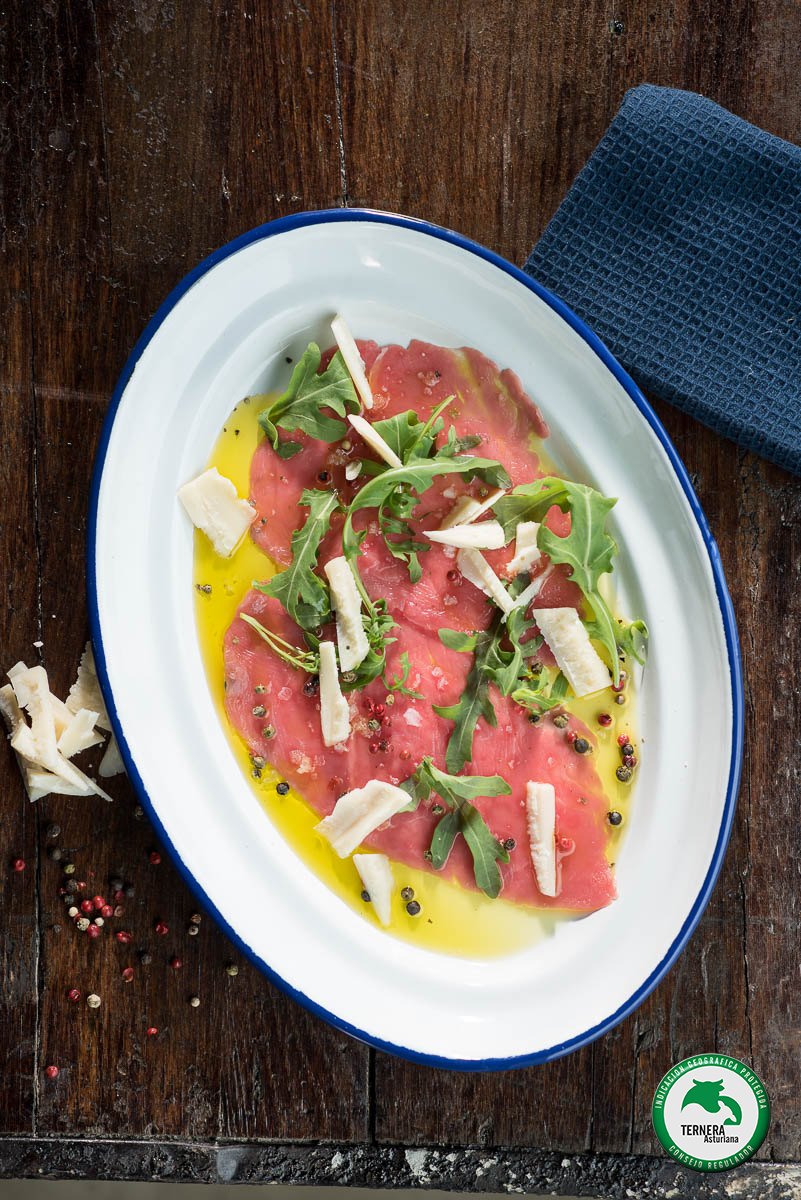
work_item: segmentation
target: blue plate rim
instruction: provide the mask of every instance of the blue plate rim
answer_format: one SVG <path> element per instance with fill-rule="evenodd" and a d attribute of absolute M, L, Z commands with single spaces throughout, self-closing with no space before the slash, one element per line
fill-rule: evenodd
<path fill-rule="evenodd" d="M 250 229 L 211 253 L 176 285 L 146 326 L 128 358 L 114 390 L 101 432 L 91 479 L 86 547 L 89 624 L 98 675 L 113 729 L 128 774 L 149 817 L 188 887 L 246 958 L 287 995 L 337 1029 L 377 1049 L 414 1062 L 445 1069 L 473 1072 L 488 1072 L 515 1069 L 551 1061 L 588 1045 L 630 1015 L 666 975 L 688 942 L 708 902 L 721 869 L 734 818 L 742 764 L 744 707 L 742 671 L 736 622 L 719 551 L 686 470 L 660 420 L 642 392 L 595 333 L 565 303 L 530 276 L 491 250 L 459 233 L 418 218 L 364 208 L 340 208 L 298 212 Z M 187 291 L 214 266 L 254 242 L 311 225 L 343 222 L 369 222 L 405 228 L 451 243 L 487 261 L 528 288 L 561 317 L 598 355 L 652 428 L 664 450 L 687 499 L 708 552 L 726 640 L 732 691 L 732 750 L 725 803 L 715 848 L 705 880 L 680 930 L 660 963 L 637 989 L 613 1014 L 575 1037 L 534 1053 L 502 1058 L 456 1059 L 422 1053 L 372 1036 L 325 1009 L 279 976 L 232 928 L 191 873 L 168 836 L 147 793 L 120 724 L 110 686 L 99 619 L 95 547 L 99 492 L 110 436 L 117 409 L 137 363 L 161 324 Z"/>

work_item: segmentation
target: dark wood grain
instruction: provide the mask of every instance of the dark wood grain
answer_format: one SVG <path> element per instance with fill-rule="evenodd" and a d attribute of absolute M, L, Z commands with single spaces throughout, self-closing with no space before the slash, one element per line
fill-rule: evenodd
<path fill-rule="evenodd" d="M 0 640 L 6 659 L 35 661 L 37 639 L 56 691 L 68 687 L 87 633 L 82 577 L 89 467 L 110 393 L 131 347 L 164 296 L 204 255 L 249 227 L 291 211 L 350 203 L 404 211 L 454 227 L 521 263 L 606 127 L 627 88 L 645 80 L 702 91 L 771 132 L 801 142 L 800 16 L 791 0 L 677 1 L 546 0 L 372 0 L 66 0 L 39 6 L 16 0 L 0 22 L 2 69 L 4 339 L 0 348 L 1 562 L 6 597 Z M 28 806 L 10 753 L 0 753 L 0 971 L 0 1052 L 5 1067 L 0 1099 L 0 1172 L 390 1184 L 499 1190 L 508 1186 L 615 1195 L 702 1195 L 692 1178 L 656 1163 L 649 1104 L 660 1075 L 683 1055 L 716 1047 L 752 1062 L 767 1084 L 775 1114 L 761 1160 L 801 1160 L 799 977 L 799 728 L 801 483 L 660 404 L 657 408 L 693 477 L 721 551 L 738 616 L 747 685 L 747 749 L 735 831 L 713 899 L 677 966 L 632 1017 L 594 1045 L 557 1063 L 496 1077 L 437 1072 L 370 1052 L 301 1011 L 242 961 L 207 918 L 194 938 L 185 932 L 196 904 L 168 862 L 149 863 L 154 840 L 126 780 L 112 780 L 113 806 L 56 799 Z M 120 918 L 94 944 L 79 936 L 62 914 L 60 865 L 48 859 L 44 826 L 54 819 L 63 827 L 59 842 L 93 895 L 117 872 L 136 889 Z M 764 1167 L 731 1175 L 741 1194 L 795 1194 L 797 1169 Z M 343 1143 L 332 1149 L 261 1148 L 263 1140 Z M 119 926 L 135 935 L 128 947 L 112 939 Z M 84 1004 L 91 989 L 103 997 L 97 1011 Z M 156 916 L 170 926 L 164 938 L 153 931 Z M 61 1068 L 57 1081 L 44 1078 L 48 1062 Z M 76 1006 L 65 998 L 74 985 L 84 994 Z M 19 854 L 27 870 L 8 869 Z"/>

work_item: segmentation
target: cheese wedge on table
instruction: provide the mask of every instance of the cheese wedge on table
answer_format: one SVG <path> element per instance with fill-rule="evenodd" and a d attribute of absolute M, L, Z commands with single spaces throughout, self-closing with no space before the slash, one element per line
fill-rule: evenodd
<path fill-rule="evenodd" d="M 539 889 L 543 896 L 553 897 L 557 895 L 556 876 L 555 820 L 555 790 L 551 784 L 529 781 L 526 786 L 526 810 L 531 856 Z"/>
<path fill-rule="evenodd" d="M 471 523 L 486 511 L 490 509 L 505 493 L 503 489 L 494 489 L 484 500 L 478 500 L 466 495 L 460 498 L 442 520 L 439 529 L 444 530 L 460 525 Z"/>
<path fill-rule="evenodd" d="M 98 774 L 103 778 L 108 778 L 119 774 L 124 773 L 125 769 L 116 740 L 112 734 L 111 734 L 103 757 L 98 768 Z"/>
<path fill-rule="evenodd" d="M 370 422 L 359 416 L 350 414 L 347 419 L 368 446 L 372 449 L 391 467 L 399 468 L 403 466 L 401 459 L 376 430 Z"/>
<path fill-rule="evenodd" d="M 84 750 L 102 742 L 103 737 L 94 730 L 100 714 L 84 707 L 74 715 L 67 710 L 71 719 L 58 738 L 57 749 L 68 759 Z"/>
<path fill-rule="evenodd" d="M 394 879 L 389 860 L 384 854 L 353 854 L 353 860 L 363 885 L 368 894 L 380 923 L 384 926 L 389 926 L 391 918 L 391 902 Z"/>
<path fill-rule="evenodd" d="M 194 525 L 209 538 L 216 553 L 223 557 L 230 557 L 255 519 L 256 511 L 248 501 L 239 498 L 232 481 L 221 475 L 216 468 L 210 468 L 178 490 L 178 495 Z"/>
<path fill-rule="evenodd" d="M 28 668 L 19 662 L 7 673 L 18 702 L 22 708 L 26 709 L 30 717 L 30 738 L 25 737 L 25 744 L 33 747 L 33 753 L 24 755 L 78 789 L 84 783 L 84 794 L 91 794 L 95 786 L 58 751 L 50 693 L 46 671 L 40 666 Z M 13 736 L 18 741 L 24 735 L 21 729 Z"/>
<path fill-rule="evenodd" d="M 458 525 L 450 529 L 442 530 L 423 531 L 425 536 L 434 542 L 459 548 L 490 549 L 500 549 L 506 544 L 502 526 L 497 521 L 487 521 L 476 524 L 472 523 Z"/>
<path fill-rule="evenodd" d="M 539 522 L 519 522 L 516 528 L 515 541 L 515 554 L 508 564 L 506 569 L 510 575 L 515 575 L 531 568 L 542 556 L 537 544 L 537 538 L 540 526 Z"/>
<path fill-rule="evenodd" d="M 592 644 L 588 634 L 575 609 L 567 608 L 535 609 L 532 614 L 547 644 L 577 697 L 583 697 L 608 687 L 611 682 L 609 672 Z"/>
<path fill-rule="evenodd" d="M 331 641 L 322 641 L 319 646 L 320 663 L 319 676 L 319 686 L 321 725 L 324 744 L 329 748 L 347 740 L 351 732 L 349 706 L 341 691 L 339 682 L 335 646 Z"/>
<path fill-rule="evenodd" d="M 399 787 L 379 780 L 371 780 L 362 787 L 354 789 L 339 798 L 332 813 L 315 827 L 331 844 L 338 855 L 342 858 L 348 857 L 368 836 L 410 802 L 410 796 Z"/>
<path fill-rule="evenodd" d="M 324 571 L 329 582 L 332 605 L 336 614 L 337 643 L 340 667 L 343 672 L 352 670 L 362 662 L 369 652 L 369 643 L 363 626 L 361 610 L 361 600 L 352 571 L 344 555 L 330 560 L 324 566 Z"/>
<path fill-rule="evenodd" d="M 373 407 L 373 397 L 366 374 L 365 366 L 357 345 L 342 315 L 337 315 L 331 323 L 331 328 L 343 359 L 364 407 L 369 410 Z"/>
<path fill-rule="evenodd" d="M 480 552 L 473 549 L 460 549 L 457 555 L 457 566 L 464 577 L 487 595 L 506 613 L 510 612 L 515 606 L 515 601 L 510 595 L 495 572 Z"/>
<path fill-rule="evenodd" d="M 79 664 L 76 680 L 70 688 L 65 707 L 69 713 L 77 714 L 81 709 L 85 708 L 98 713 L 96 724 L 101 728 L 110 731 L 111 725 L 97 676 L 93 650 L 90 642 L 87 642 Z"/>

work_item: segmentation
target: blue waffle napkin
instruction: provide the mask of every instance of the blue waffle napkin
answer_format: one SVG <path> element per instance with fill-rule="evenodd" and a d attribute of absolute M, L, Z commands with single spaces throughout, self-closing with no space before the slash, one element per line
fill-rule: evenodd
<path fill-rule="evenodd" d="M 614 121 L 538 242 L 524 269 L 562 298 L 593 328 L 644 390 L 668 401 L 729 438 L 801 475 L 801 149 L 753 126 L 699 95 L 645 84 L 628 92 Z"/>

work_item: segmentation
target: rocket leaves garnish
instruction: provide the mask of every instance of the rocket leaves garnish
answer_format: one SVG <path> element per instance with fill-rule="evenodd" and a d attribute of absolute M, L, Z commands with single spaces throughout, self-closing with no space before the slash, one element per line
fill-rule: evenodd
<path fill-rule="evenodd" d="M 295 669 L 301 669 L 311 674 L 319 674 L 319 655 L 316 651 L 310 650 L 305 651 L 282 638 L 266 628 L 255 618 L 241 611 L 240 618 L 254 629 L 273 651 L 276 655 Z"/>
<path fill-rule="evenodd" d="M 417 699 L 424 699 L 423 695 L 406 686 L 407 681 L 411 670 L 411 665 L 408 652 L 404 651 L 400 656 L 400 662 L 401 672 L 397 675 L 388 680 L 385 673 L 382 674 L 382 679 L 389 692 L 396 692 Z"/>
<path fill-rule="evenodd" d="M 420 801 L 435 792 L 450 810 L 436 825 L 429 850 L 430 860 L 434 868 L 438 870 L 444 866 L 457 836 L 461 833 L 471 853 L 476 884 L 489 898 L 496 898 L 501 891 L 502 879 L 497 863 L 509 861 L 509 854 L 489 829 L 482 815 L 472 802 L 477 798 L 511 794 L 511 787 L 501 776 L 458 776 L 441 772 L 427 756 L 412 776 L 401 785 L 411 796 L 410 810 L 416 808 Z"/>
<path fill-rule="evenodd" d="M 265 594 L 278 599 L 295 622 L 305 630 L 317 628 L 330 618 L 331 612 L 328 587 L 314 571 L 320 542 L 329 529 L 331 517 L 339 506 L 337 493 L 307 489 L 302 493 L 300 504 L 309 507 L 309 514 L 302 526 L 293 532 L 291 542 L 293 558 L 291 565 L 264 583 L 253 582 L 253 586 Z"/>
<path fill-rule="evenodd" d="M 478 718 L 482 717 L 493 728 L 498 725 L 488 686 L 493 683 L 503 695 L 510 695 L 514 701 L 531 712 L 540 713 L 556 706 L 564 698 L 556 684 L 565 678 L 560 674 L 547 691 L 550 676 L 543 668 L 537 674 L 527 662 L 540 646 L 541 638 L 522 643 L 522 635 L 534 623 L 526 621 L 524 606 L 512 609 L 505 621 L 502 613 L 497 613 L 489 629 L 471 635 L 448 629 L 439 629 L 439 636 L 444 645 L 459 652 L 473 653 L 473 662 L 461 696 L 455 705 L 433 707 L 439 716 L 455 722 L 445 754 L 448 771 L 459 772 L 472 758 L 472 744 Z M 513 596 L 525 586 L 525 576 L 521 575 L 512 583 L 510 590 Z"/>
<path fill-rule="evenodd" d="M 339 351 L 334 355 L 325 371 L 318 374 L 321 358 L 319 347 L 311 342 L 294 369 L 287 390 L 259 413 L 259 423 L 276 451 L 283 458 L 290 458 L 302 449 L 302 443 L 279 439 L 278 428 L 289 431 L 300 430 L 312 437 L 327 442 L 335 442 L 345 436 L 347 428 L 343 421 L 336 419 L 331 412 L 344 418 L 348 412 L 359 413 L 361 405 L 350 375 Z M 264 399 L 264 396 L 255 396 L 250 399 Z"/>
<path fill-rule="evenodd" d="M 507 536 L 511 536 L 520 521 L 539 521 L 538 547 L 555 563 L 570 566 L 570 579 L 578 585 L 593 613 L 585 624 L 590 635 L 607 649 L 615 686 L 619 681 L 619 649 L 642 662 L 648 630 L 641 620 L 627 626 L 616 623 L 599 588 L 600 576 L 612 572 L 612 561 L 617 552 L 617 545 L 605 530 L 606 519 L 616 500 L 604 496 L 588 486 L 551 476 L 515 488 L 511 495 L 500 499 L 493 509 Z M 542 522 L 552 505 L 557 505 L 571 516 L 571 528 L 566 536 L 558 536 Z"/>

